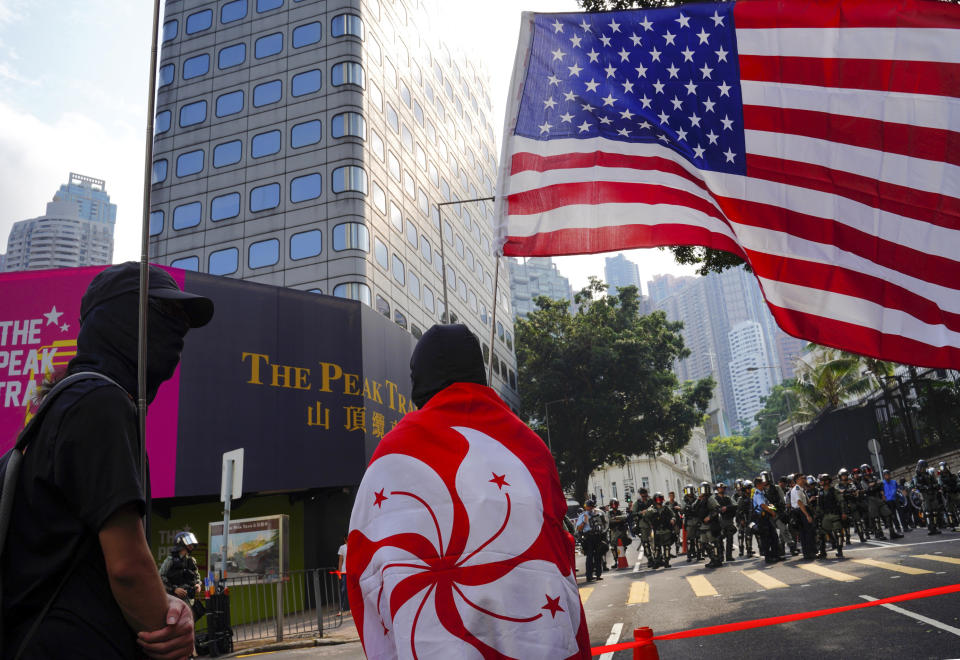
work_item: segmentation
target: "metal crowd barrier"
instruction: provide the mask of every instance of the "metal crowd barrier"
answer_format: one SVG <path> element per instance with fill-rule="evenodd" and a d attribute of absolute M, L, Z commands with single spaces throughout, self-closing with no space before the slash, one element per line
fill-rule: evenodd
<path fill-rule="evenodd" d="M 233 644 L 261 640 L 281 640 L 300 637 L 323 637 L 325 632 L 338 628 L 342 623 L 346 603 L 341 603 L 339 577 L 333 568 L 290 571 L 276 576 L 244 576 L 228 578 L 227 585 L 229 592 L 229 613 Z M 196 623 L 196 630 L 201 633 L 212 626 L 209 613 Z"/>

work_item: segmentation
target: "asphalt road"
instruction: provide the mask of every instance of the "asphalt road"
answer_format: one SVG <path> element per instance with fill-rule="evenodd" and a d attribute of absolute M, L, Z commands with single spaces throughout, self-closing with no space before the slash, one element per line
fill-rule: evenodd
<path fill-rule="evenodd" d="M 643 565 L 606 573 L 602 581 L 589 583 L 579 580 L 593 646 L 632 639 L 635 627 L 648 626 L 657 635 L 701 627 L 842 606 L 920 590 L 960 583 L 960 534 L 947 532 L 940 537 L 929 537 L 920 529 L 895 542 L 855 543 L 845 550 L 846 559 L 809 562 L 792 559 L 771 566 L 758 559 L 740 559 L 714 570 L 674 559 L 670 569 L 649 570 Z M 742 660 L 777 657 L 849 659 L 857 658 L 910 660 L 960 658 L 960 593 L 896 604 L 896 610 L 881 606 L 773 626 L 704 637 L 656 642 L 660 659 L 736 658 Z M 255 656 L 281 660 L 300 658 L 364 658 L 358 642 L 336 646 L 290 650 Z M 602 660 L 629 660 L 631 651 L 600 656 Z M 636 560 L 633 545 L 628 552 L 631 562 Z"/>

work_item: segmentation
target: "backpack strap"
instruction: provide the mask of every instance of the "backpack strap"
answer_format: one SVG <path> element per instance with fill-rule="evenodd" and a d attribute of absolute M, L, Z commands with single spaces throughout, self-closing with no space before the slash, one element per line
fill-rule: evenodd
<path fill-rule="evenodd" d="M 10 521 L 12 514 L 13 501 L 24 453 L 33 436 L 32 431 L 38 427 L 39 421 L 53 400 L 69 386 L 82 380 L 101 379 L 123 389 L 116 381 L 101 373 L 92 371 L 84 371 L 72 374 L 59 381 L 42 400 L 36 412 L 19 434 L 15 447 L 10 450 L 6 465 L 3 471 L 2 486 L 0 493 L 0 560 L 3 555 Z M 53 594 L 41 611 L 29 630 L 20 648 L 22 652 L 78 564 L 82 553 L 78 552 L 90 544 L 84 542 L 78 550 Z M 3 626 L 0 622 L 0 654 L 3 650 Z M 2 571 L 0 571 L 0 602 L 2 602 Z"/>

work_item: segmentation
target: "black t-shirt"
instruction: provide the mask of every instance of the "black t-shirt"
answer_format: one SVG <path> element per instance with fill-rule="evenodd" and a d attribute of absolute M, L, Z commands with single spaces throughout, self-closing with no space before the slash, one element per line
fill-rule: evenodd
<path fill-rule="evenodd" d="M 24 658 L 134 658 L 140 656 L 134 635 L 112 595 L 97 534 L 106 520 L 123 506 L 133 504 L 143 511 L 145 503 L 140 480 L 136 409 L 125 390 L 100 379 L 73 383 L 50 404 L 24 455 L 3 562 L 3 592 L 2 613 L 6 631 L 4 652 L 10 654 L 18 645 L 66 573 L 76 552 L 83 556 L 24 653 Z"/>

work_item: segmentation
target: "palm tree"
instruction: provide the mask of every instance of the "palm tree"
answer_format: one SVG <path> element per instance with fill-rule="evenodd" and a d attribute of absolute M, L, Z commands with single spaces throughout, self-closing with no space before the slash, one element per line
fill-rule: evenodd
<path fill-rule="evenodd" d="M 808 421 L 813 419 L 825 410 L 837 408 L 849 401 L 869 393 L 873 388 L 870 377 L 863 372 L 861 357 L 840 352 L 833 349 L 825 349 L 811 363 L 801 362 L 797 372 L 797 382 L 794 388 L 798 405 L 794 410 L 794 418 L 800 421 Z"/>

